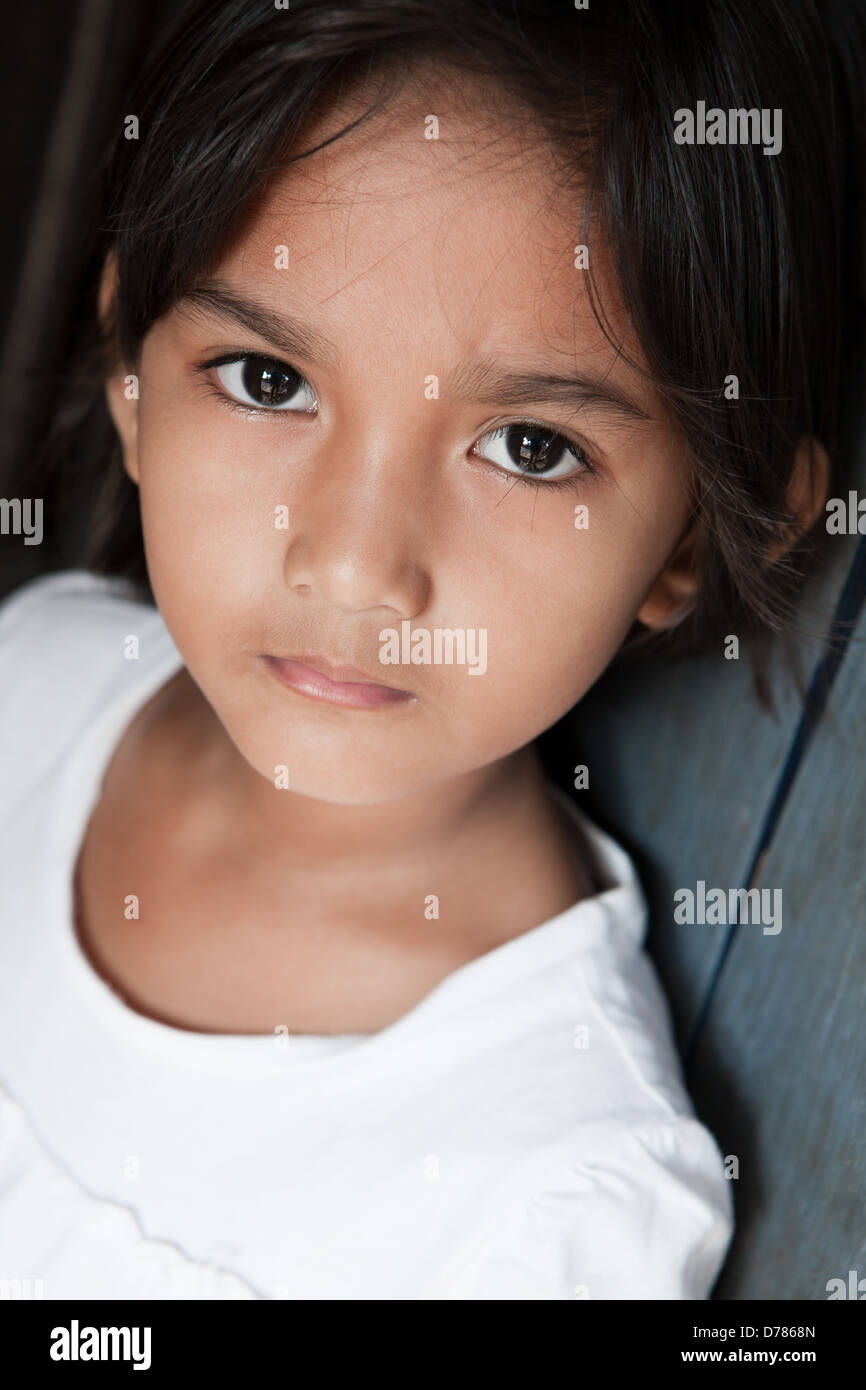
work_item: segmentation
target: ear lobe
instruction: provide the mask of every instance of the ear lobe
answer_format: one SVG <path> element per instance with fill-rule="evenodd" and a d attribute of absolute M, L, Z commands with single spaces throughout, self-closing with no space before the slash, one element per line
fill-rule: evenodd
<path fill-rule="evenodd" d="M 698 590 L 697 567 L 697 544 L 700 524 L 696 521 L 690 525 L 649 592 L 636 616 L 637 620 L 652 630 L 664 630 L 677 626 L 693 607 Z"/>
<path fill-rule="evenodd" d="M 800 441 L 795 457 L 786 499 L 787 510 L 795 517 L 793 522 L 780 527 L 778 535 L 768 547 L 766 559 L 769 564 L 775 563 L 803 536 L 809 531 L 823 511 L 827 500 L 831 470 L 827 449 L 816 439 L 806 437 Z"/>
<path fill-rule="evenodd" d="M 117 265 L 116 256 L 113 250 L 108 253 L 101 276 L 98 297 L 98 314 L 104 333 L 112 345 L 112 369 L 105 382 L 106 402 L 120 440 L 125 471 L 135 484 L 139 482 L 137 449 L 138 389 L 129 394 L 128 374 L 115 349 L 114 320 L 113 312 L 117 280 Z"/>

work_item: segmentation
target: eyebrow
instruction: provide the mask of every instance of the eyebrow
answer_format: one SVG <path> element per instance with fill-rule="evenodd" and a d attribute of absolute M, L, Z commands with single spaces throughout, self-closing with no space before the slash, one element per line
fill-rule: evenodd
<path fill-rule="evenodd" d="M 276 314 L 257 302 L 236 293 L 220 279 L 208 279 L 195 284 L 181 299 L 177 307 L 183 312 L 186 306 L 197 307 L 231 320 L 270 342 L 273 347 L 289 356 L 300 356 L 332 366 L 336 364 L 339 350 L 330 340 L 291 315 L 284 313 Z"/>
<path fill-rule="evenodd" d="M 449 379 L 449 387 L 459 399 L 512 406 L 530 405 L 536 401 L 552 402 L 566 407 L 590 409 L 630 421 L 651 421 L 652 416 L 636 402 L 604 378 L 580 371 L 565 375 L 531 371 L 517 372 L 503 372 L 495 362 L 484 361 L 462 366 Z"/>
<path fill-rule="evenodd" d="M 629 421 L 651 421 L 651 414 L 605 378 L 581 371 L 564 375 L 541 371 L 504 371 L 492 360 L 461 364 L 446 380 L 446 390 L 461 401 L 514 406 L 530 405 L 538 400 L 573 408 L 594 409 L 600 413 Z M 238 294 L 219 278 L 209 278 L 191 287 L 176 306 L 180 311 L 200 309 L 230 320 L 265 339 L 277 350 L 289 358 L 300 357 L 334 367 L 339 360 L 339 350 L 332 341 L 299 319 L 285 312 L 277 314 L 254 300 Z"/>

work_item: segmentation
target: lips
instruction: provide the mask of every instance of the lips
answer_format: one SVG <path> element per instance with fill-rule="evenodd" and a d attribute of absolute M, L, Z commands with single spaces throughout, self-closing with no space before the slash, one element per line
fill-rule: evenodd
<path fill-rule="evenodd" d="M 304 654 L 285 658 L 267 655 L 263 658 L 269 669 L 283 685 L 310 698 L 352 708 L 380 708 L 384 706 L 407 703 L 414 699 L 410 692 L 394 688 L 383 683 L 370 681 L 365 672 L 350 666 L 337 666 L 321 656 Z"/>

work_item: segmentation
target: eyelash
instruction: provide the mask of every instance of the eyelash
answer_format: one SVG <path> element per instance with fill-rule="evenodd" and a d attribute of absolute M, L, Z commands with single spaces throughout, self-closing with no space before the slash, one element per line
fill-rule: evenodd
<path fill-rule="evenodd" d="M 588 480 L 598 476 L 598 470 L 591 462 L 584 447 L 564 431 L 554 429 L 547 423 L 529 418 L 514 420 L 485 431 L 481 438 L 500 435 L 509 429 L 521 424 L 532 425 L 564 440 L 568 446 L 582 461 L 582 469 L 563 478 L 546 480 L 542 477 L 516 472 L 512 473 L 477 455 L 478 459 L 501 476 L 536 490 L 568 489 L 577 490 Z M 204 374 L 214 368 L 254 358 L 281 367 L 288 367 L 306 382 L 307 380 L 300 371 L 280 359 L 260 353 L 235 351 L 194 364 L 194 371 L 201 377 L 207 394 L 216 398 L 222 405 L 246 418 L 280 414 L 303 414 L 308 412 L 294 412 L 271 410 L 261 407 L 251 407 L 235 400 L 218 387 L 207 381 Z"/>

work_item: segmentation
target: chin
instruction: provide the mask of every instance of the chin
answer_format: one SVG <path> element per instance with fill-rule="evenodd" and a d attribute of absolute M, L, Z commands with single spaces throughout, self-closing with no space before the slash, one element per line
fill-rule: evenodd
<path fill-rule="evenodd" d="M 378 750 L 364 756 L 358 748 L 347 750 L 331 748 L 321 755 L 311 744 L 297 750 L 272 744 L 270 750 L 250 749 L 239 742 L 238 750 L 248 763 L 276 792 L 285 791 L 329 804 L 360 807 L 384 804 L 400 799 L 423 784 L 428 779 L 407 777 L 406 770 L 389 763 Z"/>

